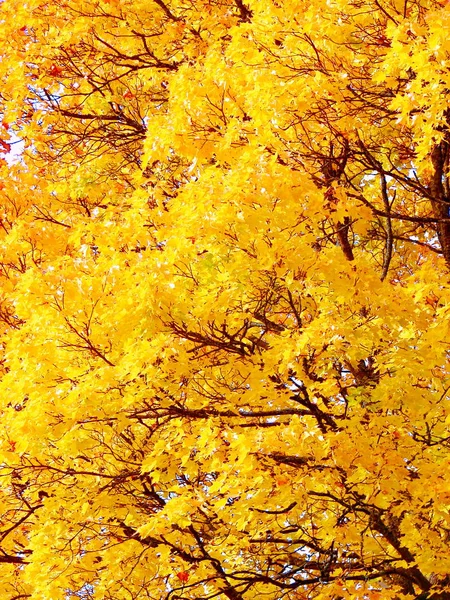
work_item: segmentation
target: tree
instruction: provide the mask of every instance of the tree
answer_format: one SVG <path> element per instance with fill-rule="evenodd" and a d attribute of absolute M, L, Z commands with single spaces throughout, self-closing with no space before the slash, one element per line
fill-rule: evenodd
<path fill-rule="evenodd" d="M 267 0 L 48 0 L 6 0 L 0 5 L 2 150 L 0 275 L 1 283 L 0 587 L 4 600 L 90 598 L 97 600 L 186 599 L 450 599 L 448 470 L 450 438 L 448 315 L 450 298 L 449 70 L 448 5 L 429 0 L 318 0 L 314 2 Z M 9 151 L 19 140 L 24 149 L 13 158 Z"/>

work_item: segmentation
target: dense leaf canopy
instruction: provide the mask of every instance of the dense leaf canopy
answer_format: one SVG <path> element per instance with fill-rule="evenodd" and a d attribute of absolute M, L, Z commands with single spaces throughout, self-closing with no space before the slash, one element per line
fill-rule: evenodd
<path fill-rule="evenodd" d="M 2 600 L 189 600 L 450 599 L 450 375 L 449 371 L 450 253 L 450 5 L 432 0 L 109 0 L 4 0 L 0 6 L 0 173 L 0 596 Z"/>

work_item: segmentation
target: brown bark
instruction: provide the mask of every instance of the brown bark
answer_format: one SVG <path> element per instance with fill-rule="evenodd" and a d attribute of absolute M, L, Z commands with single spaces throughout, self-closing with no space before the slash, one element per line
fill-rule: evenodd
<path fill-rule="evenodd" d="M 430 182 L 431 204 L 434 215 L 438 220 L 437 225 L 437 233 L 442 252 L 448 266 L 450 267 L 450 199 L 446 193 L 444 182 L 447 176 L 446 171 L 448 167 L 449 151 L 448 143 L 444 140 L 439 144 L 435 146 L 431 154 L 431 159 L 434 169 Z"/>
<path fill-rule="evenodd" d="M 345 217 L 344 222 L 338 222 L 338 228 L 336 234 L 339 244 L 343 251 L 345 258 L 349 261 L 353 261 L 354 257 L 352 247 L 349 241 L 348 236 L 350 224 L 350 220 L 349 217 Z"/>

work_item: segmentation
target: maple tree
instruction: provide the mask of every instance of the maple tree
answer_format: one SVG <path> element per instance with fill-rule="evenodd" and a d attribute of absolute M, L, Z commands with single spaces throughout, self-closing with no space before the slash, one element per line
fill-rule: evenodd
<path fill-rule="evenodd" d="M 448 3 L 428 0 L 195 0 L 4 0 L 0 5 L 1 136 L 0 296 L 0 587 L 2 599 L 226 599 L 393 599 L 448 600 L 450 596 L 449 390 L 450 210 L 450 60 Z"/>

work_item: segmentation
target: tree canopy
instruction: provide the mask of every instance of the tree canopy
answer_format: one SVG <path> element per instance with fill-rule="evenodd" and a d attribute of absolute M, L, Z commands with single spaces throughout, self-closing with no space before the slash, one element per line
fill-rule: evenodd
<path fill-rule="evenodd" d="M 450 599 L 450 375 L 449 371 L 450 251 L 450 10 L 447 1 L 424 0 L 4 0 L 0 5 L 0 372 L 0 595 L 3 600 L 301 600 Z"/>

